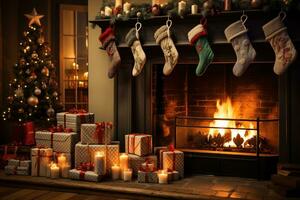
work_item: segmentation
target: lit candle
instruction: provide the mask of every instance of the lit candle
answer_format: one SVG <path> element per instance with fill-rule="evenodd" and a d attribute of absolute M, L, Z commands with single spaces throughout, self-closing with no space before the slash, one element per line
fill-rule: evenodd
<path fill-rule="evenodd" d="M 184 1 L 180 1 L 178 4 L 178 13 L 181 13 L 185 11 L 186 7 L 186 2 Z"/>
<path fill-rule="evenodd" d="M 131 181 L 132 177 L 132 169 L 125 169 L 123 172 L 123 180 L 126 181 Z"/>
<path fill-rule="evenodd" d="M 119 166 L 115 164 L 115 165 L 112 166 L 112 180 L 118 180 L 120 177 L 120 166 Z"/>
<path fill-rule="evenodd" d="M 120 159 L 120 167 L 123 172 L 124 170 L 128 169 L 128 155 L 126 153 L 122 153 L 124 154 L 121 154 Z"/>
<path fill-rule="evenodd" d="M 106 171 L 105 161 L 105 157 L 103 152 L 96 152 L 94 160 L 95 166 L 95 173 L 99 175 L 105 175 Z"/>
<path fill-rule="evenodd" d="M 164 172 L 166 171 L 162 170 L 161 169 L 161 173 L 158 173 L 159 184 L 167 184 L 168 182 L 168 174 Z"/>
<path fill-rule="evenodd" d="M 50 164 L 48 164 L 47 169 L 46 177 L 51 177 L 51 166 L 54 164 L 52 160 Z"/>
<path fill-rule="evenodd" d="M 70 177 L 69 176 L 69 171 L 71 167 L 69 166 L 71 165 L 64 165 L 61 169 L 61 177 L 66 178 Z"/>
<path fill-rule="evenodd" d="M 112 15 L 112 9 L 110 7 L 106 6 L 105 5 L 104 15 L 109 17 L 110 16 Z"/>
<path fill-rule="evenodd" d="M 129 2 L 125 2 L 127 3 L 124 3 L 123 7 L 123 11 L 126 13 L 129 13 L 130 12 L 131 4 Z"/>
<path fill-rule="evenodd" d="M 60 154 L 62 155 L 58 156 L 57 160 L 58 162 L 58 166 L 61 167 L 65 166 L 66 164 L 66 156 L 64 154 Z"/>
<path fill-rule="evenodd" d="M 122 6 L 122 0 L 115 0 L 115 7 L 119 7 Z"/>
<path fill-rule="evenodd" d="M 56 163 L 55 163 L 51 165 L 50 170 L 51 171 L 50 174 L 51 174 L 50 177 L 53 178 L 59 178 L 59 173 L 60 169 L 57 165 Z"/>
<path fill-rule="evenodd" d="M 191 14 L 193 14 L 193 15 L 198 13 L 198 5 L 195 4 L 191 6 Z"/>

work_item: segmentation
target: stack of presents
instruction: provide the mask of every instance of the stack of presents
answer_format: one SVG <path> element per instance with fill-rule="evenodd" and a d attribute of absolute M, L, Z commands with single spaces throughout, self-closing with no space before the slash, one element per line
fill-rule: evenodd
<path fill-rule="evenodd" d="M 131 181 L 136 178 L 139 183 L 169 183 L 180 179 L 184 177 L 184 157 L 183 152 L 176 150 L 172 146 L 166 147 L 153 147 L 152 139 L 152 135 L 144 134 L 131 134 L 125 135 L 125 153 L 120 153 L 119 141 L 113 141 L 113 124 L 110 122 L 105 122 L 95 123 L 94 114 L 82 111 L 80 112 L 66 112 L 57 114 L 57 126 L 46 130 L 35 132 L 35 147 L 31 148 L 31 160 L 27 160 L 9 159 L 4 172 L 9 175 L 22 175 L 41 176 L 53 178 L 66 178 L 96 182 L 108 179 L 116 180 Z"/>

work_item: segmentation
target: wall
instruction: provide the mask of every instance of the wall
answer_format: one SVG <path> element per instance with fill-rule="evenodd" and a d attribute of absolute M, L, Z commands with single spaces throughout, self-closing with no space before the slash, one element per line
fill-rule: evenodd
<path fill-rule="evenodd" d="M 114 79 L 108 79 L 107 74 L 108 67 L 110 63 L 109 59 L 105 51 L 99 49 L 100 45 L 98 41 L 98 37 L 102 30 L 97 26 L 95 27 L 89 26 L 89 81 L 89 111 L 95 113 L 96 121 L 114 121 Z M 100 0 L 88 0 L 88 20 L 94 20 L 96 16 L 100 9 L 102 1 Z"/>

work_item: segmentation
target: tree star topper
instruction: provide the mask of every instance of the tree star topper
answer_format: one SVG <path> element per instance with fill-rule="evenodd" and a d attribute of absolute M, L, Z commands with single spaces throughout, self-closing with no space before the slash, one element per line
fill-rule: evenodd
<path fill-rule="evenodd" d="M 40 20 L 43 16 L 44 18 L 44 15 L 39 15 L 34 7 L 33 10 L 31 14 L 25 14 L 25 15 L 29 20 L 29 26 L 33 25 L 31 24 L 36 24 L 40 26 L 41 26 L 41 24 Z"/>

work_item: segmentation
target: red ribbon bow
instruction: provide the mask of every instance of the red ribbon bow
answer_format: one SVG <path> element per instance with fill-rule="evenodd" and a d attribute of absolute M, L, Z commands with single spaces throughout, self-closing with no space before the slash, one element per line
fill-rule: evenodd
<path fill-rule="evenodd" d="M 57 126 L 54 126 L 50 128 L 49 127 L 49 131 L 52 133 L 59 132 L 69 133 L 73 131 L 72 128 L 65 128 L 61 125 Z"/>
<path fill-rule="evenodd" d="M 95 123 L 96 125 L 96 129 L 94 133 L 94 137 L 98 140 L 98 143 L 104 143 L 103 138 L 104 140 L 105 128 L 105 122 L 101 122 L 99 123 Z"/>
<path fill-rule="evenodd" d="M 93 171 L 94 169 L 94 163 L 88 162 L 84 162 L 80 163 L 80 164 L 76 169 L 81 171 L 85 171 L 83 172 L 88 171 Z"/>
<path fill-rule="evenodd" d="M 73 114 L 80 114 L 87 113 L 87 111 L 83 109 L 79 109 L 73 108 L 69 110 L 68 113 Z"/>

